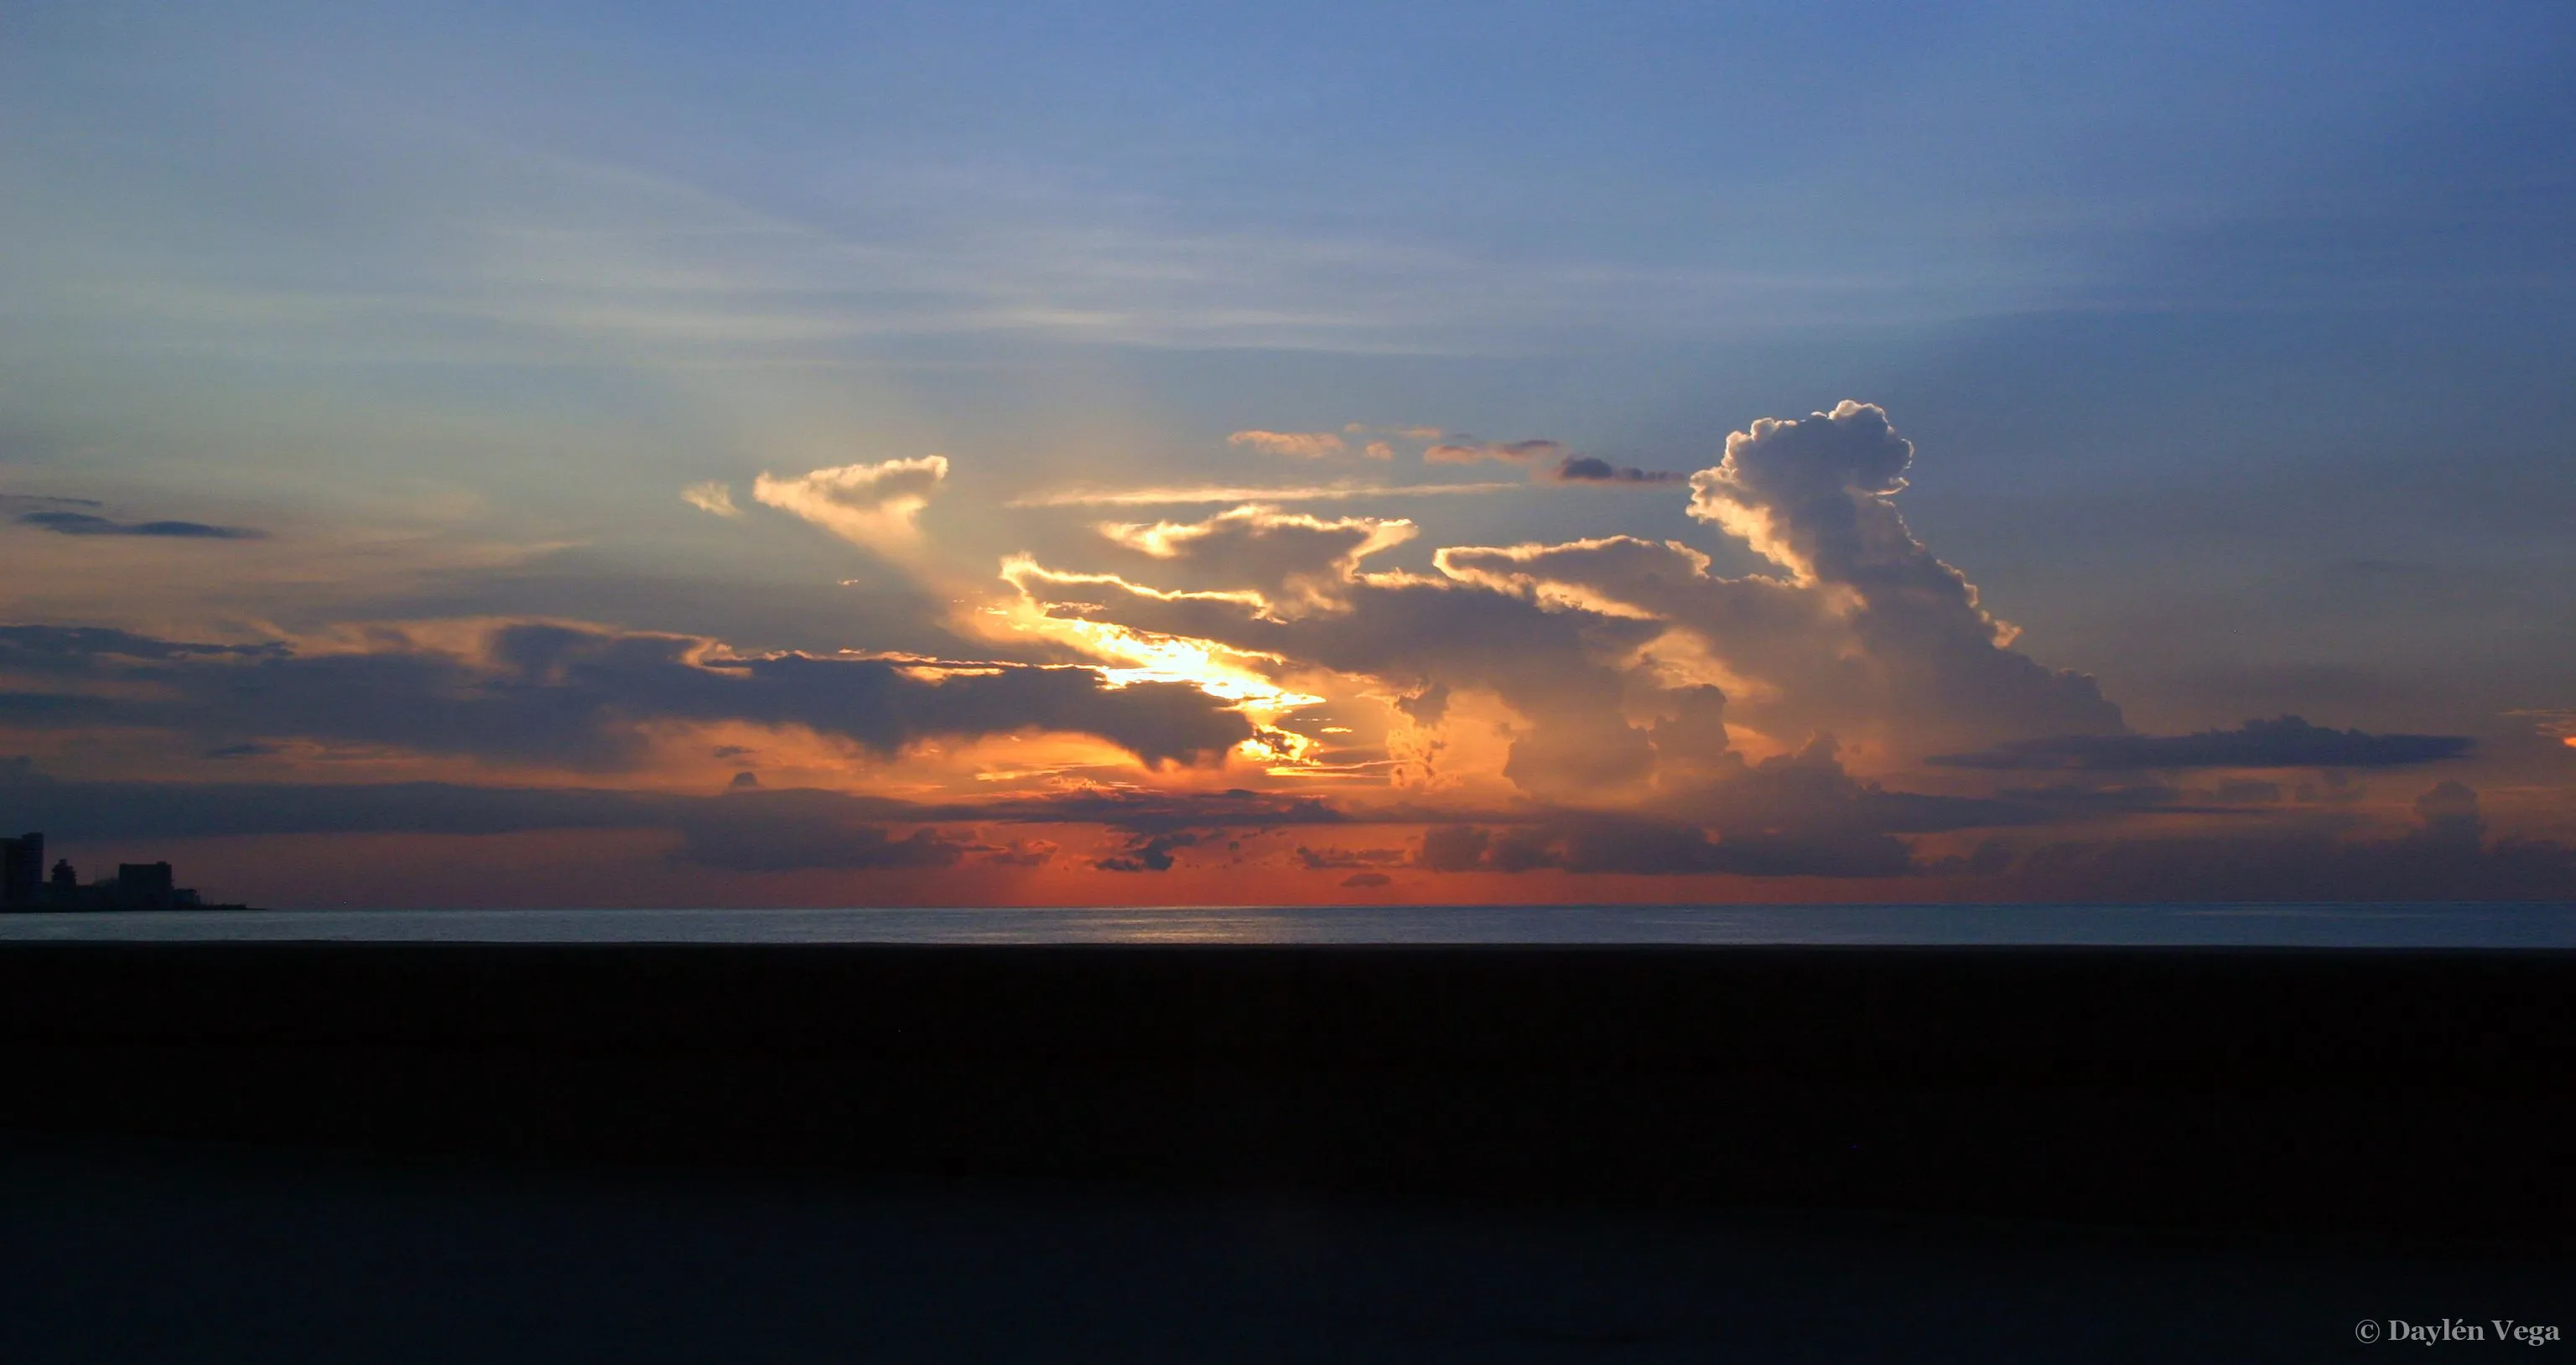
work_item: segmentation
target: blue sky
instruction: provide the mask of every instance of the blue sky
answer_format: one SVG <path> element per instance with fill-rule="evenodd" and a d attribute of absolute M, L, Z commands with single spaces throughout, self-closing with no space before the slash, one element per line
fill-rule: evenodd
<path fill-rule="evenodd" d="M 1533 440 L 1652 473 L 1708 470 L 1753 421 L 1876 403 L 1916 446 L 1904 521 L 2043 665 L 2093 674 L 2137 732 L 2213 731 L 2288 712 L 2331 726 L 2474 736 L 2490 812 L 2570 833 L 2571 749 L 2556 743 L 2576 665 L 2569 419 L 2576 416 L 2576 21 L 2562 4 L 2173 5 L 2113 14 L 2063 6 L 834 6 L 20 5 L 0 50 L 0 495 L 265 532 L 190 545 L 17 526 L 0 616 L 190 641 L 345 640 L 377 623 L 543 620 L 707 638 L 739 651 L 851 649 L 1072 664 L 1077 644 L 993 639 L 970 618 L 1013 553 L 1065 572 L 1107 573 L 1097 507 L 1015 506 L 1074 490 L 1496 482 L 1510 490 L 1294 503 L 1294 513 L 1414 521 L 1369 567 L 1432 574 L 1437 548 L 1681 539 L 1729 575 L 1766 567 L 1671 484 L 1549 485 L 1519 466 L 1424 464 L 1423 438 L 1374 463 L 1356 426 Z M 937 456 L 947 473 L 895 538 L 871 543 L 755 501 L 754 480 Z M 150 745 L 32 730 L 0 745 L 60 779 L 128 779 Z M 1227 438 L 1238 431 L 1345 434 L 1348 460 L 1287 463 Z M 798 783 L 896 786 L 905 758 L 803 767 Z M 1888 782 L 1936 779 L 1862 743 L 1844 761 Z M 327 744 L 265 778 L 344 780 Z M 1341 668 L 1353 699 L 1431 682 Z M 743 514 L 707 516 L 677 490 L 721 482 Z M 1213 501 L 1115 513 L 1175 525 L 1225 511 Z M 537 781 L 420 757 L 442 780 Z M 1747 754 L 1806 739 L 1737 728 Z"/>

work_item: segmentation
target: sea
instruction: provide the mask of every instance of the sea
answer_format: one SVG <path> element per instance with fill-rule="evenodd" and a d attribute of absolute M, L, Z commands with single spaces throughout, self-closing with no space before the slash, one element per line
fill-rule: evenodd
<path fill-rule="evenodd" d="M 1559 905 L 1068 908 L 450 909 L 46 913 L 0 915 L 0 941 L 292 942 L 892 944 L 1152 944 L 1917 945 L 2545 949 L 2576 949 L 2576 903 L 2408 903 L 2309 904 Z"/>
<path fill-rule="evenodd" d="M 2132 1229 L 1918 1211 L 1454 1206 L 1038 1181 L 931 1181 L 805 1171 L 745 1172 L 417 1159 L 315 1150 L 84 1139 L 0 1130 L 0 1359 L 16 1362 L 923 1360 L 1692 1362 L 1724 1359 L 2019 1362 L 2343 1359 L 2398 1324 L 2515 1319 L 2575 1335 L 2576 1256 L 2565 1244 L 2492 1246 L 2346 1234 Z M 1849 905 L 840 909 L 352 910 L 0 915 L 0 941 L 351 941 L 463 943 L 2073 945 L 2576 949 L 2576 904 Z"/>

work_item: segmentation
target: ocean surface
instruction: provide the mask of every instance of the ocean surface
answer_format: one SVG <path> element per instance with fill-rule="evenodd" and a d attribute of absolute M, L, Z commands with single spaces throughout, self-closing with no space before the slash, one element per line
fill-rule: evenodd
<path fill-rule="evenodd" d="M 1727 944 L 2224 946 L 2576 949 L 2576 903 L 2342 904 L 1291 907 L 463 910 L 107 912 L 0 915 L 0 941 L 263 941 L 1001 944 L 1014 943 L 1483 944 L 1713 945 Z"/>

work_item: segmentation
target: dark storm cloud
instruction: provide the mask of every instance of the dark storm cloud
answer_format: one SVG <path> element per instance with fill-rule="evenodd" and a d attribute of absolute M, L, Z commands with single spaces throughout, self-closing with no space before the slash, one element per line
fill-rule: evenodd
<path fill-rule="evenodd" d="M 1451 694 L 1450 686 L 1444 682 L 1435 682 L 1416 694 L 1397 698 L 1393 704 L 1397 710 L 1420 725 L 1437 727 L 1445 719 Z"/>
<path fill-rule="evenodd" d="M 1258 829 L 1344 823 L 1349 818 L 1319 798 L 1230 789 L 1222 792 L 1089 791 L 1000 800 L 971 806 L 929 808 L 974 813 L 977 818 L 1007 819 L 1020 822 L 1098 824 L 1146 836 L 1209 827 Z"/>
<path fill-rule="evenodd" d="M 1586 455 L 1567 455 L 1552 469 L 1544 471 L 1542 476 L 1546 481 L 1575 484 L 1652 485 L 1681 483 L 1687 479 L 1687 474 L 1667 471 L 1650 471 L 1634 467 L 1618 466 L 1598 457 Z"/>
<path fill-rule="evenodd" d="M 880 826 L 852 822 L 846 805 L 828 793 L 800 791 L 763 792 L 755 788 L 732 791 L 720 798 L 689 802 L 676 814 L 683 841 L 676 859 L 735 871 L 758 872 L 821 869 L 846 870 L 954 867 L 974 845 L 970 837 L 923 827 L 899 836 Z"/>
<path fill-rule="evenodd" d="M 2007 798 L 1961 797 L 1885 790 L 1881 784 L 1854 776 L 1841 765 L 1838 742 L 1830 735 L 1819 735 L 1794 752 L 1747 764 L 1730 752 L 1731 761 L 1710 765 L 1719 775 L 1702 782 L 1678 784 L 1654 805 L 1659 815 L 1715 825 L 1728 830 L 1810 838 L 1937 832 L 2045 822 L 2052 817 L 2044 805 Z"/>
<path fill-rule="evenodd" d="M 24 757 L 0 762 L 0 826 L 46 829 L 62 840 L 373 834 L 479 835 L 589 829 L 665 830 L 680 836 L 673 859 L 742 872 L 946 868 L 977 851 L 999 866 L 1034 867 L 1048 863 L 1057 849 L 1052 842 L 1014 840 L 996 850 L 942 826 L 970 822 L 1064 822 L 1081 818 L 1045 801 L 935 806 L 821 790 L 739 788 L 712 797 L 570 788 L 505 788 L 429 782 L 378 784 L 104 782 L 57 780 L 37 774 Z M 1162 871 L 1172 866 L 1171 851 L 1203 840 L 1199 831 L 1136 835 L 1111 870 Z M 1275 820 L 1282 812 L 1218 800 L 1197 814 L 1205 822 L 1249 813 Z"/>
<path fill-rule="evenodd" d="M 2016 895 L 2032 898 L 2095 901 L 2371 901 L 2576 900 L 2576 849 L 2548 840 L 2507 837 L 2488 842 L 2476 792 L 2452 781 L 2426 791 L 2415 803 L 2416 828 L 2389 840 L 2344 840 L 2320 823 L 2230 835 L 2113 839 L 2043 845 L 2019 859 L 2000 884 Z"/>
<path fill-rule="evenodd" d="M 2165 770 L 2199 768 L 2388 768 L 2468 757 L 2475 745 L 2467 736 L 2378 734 L 2316 726 L 2295 715 L 2269 720 L 2249 720 L 2239 729 L 2176 736 L 2070 735 L 2004 742 L 1980 751 L 1931 757 L 1926 761 L 1937 766 L 2005 770 Z"/>
<path fill-rule="evenodd" d="M 1426 829 L 1413 861 L 1428 870 L 1521 872 L 1547 868 L 1583 873 L 1886 877 L 1911 871 L 1910 849 L 1894 835 L 2031 823 L 2045 817 L 2028 806 L 2002 801 L 1889 792 L 1844 772 L 1831 737 L 1821 737 L 1799 751 L 1748 765 L 1731 752 L 1714 768 L 1722 775 L 1669 792 L 1646 812 L 1537 811 L 1508 826 L 1448 822 Z"/>
<path fill-rule="evenodd" d="M 985 854 L 983 861 L 990 865 L 1021 868 L 1032 868 L 1048 865 L 1059 850 L 1059 845 L 1051 841 L 1011 839 L 1004 846 L 979 850 Z"/>
<path fill-rule="evenodd" d="M 24 513 L 16 518 L 17 522 L 59 534 L 77 536 L 118 536 L 218 540 L 265 539 L 267 532 L 251 528 L 223 526 L 180 520 L 159 520 L 136 523 L 119 522 L 96 514 L 49 510 Z"/>
<path fill-rule="evenodd" d="M 803 725 L 889 754 L 922 739 L 1045 730 L 1096 735 L 1152 764 L 1208 762 L 1253 733 L 1250 723 L 1219 700 L 1183 683 L 1149 682 L 1114 688 L 1093 668 L 992 664 L 953 669 L 881 659 L 785 655 L 726 656 L 701 639 L 548 625 L 493 628 L 472 657 L 435 649 L 394 631 L 376 631 L 366 649 L 304 654 L 278 646 L 196 646 L 113 632 L 26 626 L 0 630 L 0 670 L 20 666 L 95 683 L 149 679 L 164 694 L 147 698 L 95 693 L 8 693 L 21 713 L 46 709 L 66 720 L 177 729 L 223 744 L 287 736 L 610 769 L 636 762 L 648 746 L 640 724 L 657 719 Z"/>
<path fill-rule="evenodd" d="M 1193 830 L 1132 838 L 1121 853 L 1095 861 L 1092 866 L 1099 871 L 1131 873 L 1156 873 L 1169 871 L 1175 863 L 1174 850 L 1195 846 L 1202 842 L 1202 836 Z"/>
<path fill-rule="evenodd" d="M 70 839 L 189 838 L 292 834 L 423 833 L 474 835 L 538 830 L 636 828 L 674 823 L 685 809 L 687 799 L 591 789 L 482 787 L 433 782 L 346 784 L 280 783 L 199 783 L 55 780 L 38 775 L 23 763 L 0 770 L 0 823 L 13 828 L 43 828 Z"/>
<path fill-rule="evenodd" d="M 1174 851 L 1213 842 L 1229 831 L 1268 831 L 1282 828 L 1346 823 L 1349 817 L 1318 798 L 1234 790 L 1210 793 L 1098 792 L 998 801 L 976 808 L 988 817 L 1032 823 L 1096 823 L 1131 835 L 1120 851 L 1093 862 L 1094 869 L 1115 872 L 1165 872 L 1175 864 Z M 1309 866 L 1358 865 L 1310 862 Z M 1301 858 L 1320 857 L 1300 848 Z"/>
<path fill-rule="evenodd" d="M 1480 827 L 1461 825 L 1443 825 L 1425 829 L 1415 860 L 1419 865 L 1432 871 L 1462 871 L 1475 870 L 1483 866 L 1492 840 L 1492 832 Z"/>
<path fill-rule="evenodd" d="M 79 839 L 219 837 L 288 834 L 499 834 L 533 830 L 671 829 L 682 835 L 675 859 L 739 871 L 943 867 L 955 864 L 966 846 L 962 839 L 926 828 L 899 835 L 862 819 L 903 813 L 899 803 L 880 803 L 823 792 L 748 792 L 701 798 L 580 789 L 491 788 L 437 783 L 370 784 L 55 782 L 20 774 L 0 774 L 0 811 L 27 825 Z"/>
<path fill-rule="evenodd" d="M 1553 869 L 1576 873 L 1647 875 L 1727 874 L 1753 876 L 1887 877 L 1912 870 L 1907 845 L 1889 835 L 1853 831 L 1750 832 L 1716 837 L 1695 824 L 1628 816 L 1582 815 L 1538 825 L 1493 831 L 1471 826 L 1445 826 L 1426 831 L 1415 862 L 1428 870 L 1516 872 Z"/>
<path fill-rule="evenodd" d="M 1215 793 L 1079 793 L 979 802 L 926 803 L 809 788 L 740 788 L 709 796 L 583 788 L 486 787 L 442 782 L 371 783 L 87 781 L 46 776 L 24 755 L 0 759 L 0 827 L 57 828 L 76 838 L 195 837 L 328 833 L 421 833 L 484 834 L 559 829 L 696 827 L 711 836 L 752 819 L 810 829 L 866 824 L 1098 824 L 1145 838 L 1188 830 L 1267 829 L 1344 823 L 1348 818 L 1315 799 L 1238 791 Z"/>
<path fill-rule="evenodd" d="M 98 672 L 109 668 L 128 669 L 131 661 L 156 661 L 203 657 L 281 657 L 291 652 L 285 644 L 220 644 L 163 640 L 112 628 L 33 625 L 0 626 L 0 670 L 48 672 Z"/>
<path fill-rule="evenodd" d="M 1399 848 L 1364 849 L 1314 848 L 1299 846 L 1294 853 L 1301 867 L 1311 871 L 1334 869 L 1375 868 L 1402 865 L 1407 859 L 1406 851 Z"/>

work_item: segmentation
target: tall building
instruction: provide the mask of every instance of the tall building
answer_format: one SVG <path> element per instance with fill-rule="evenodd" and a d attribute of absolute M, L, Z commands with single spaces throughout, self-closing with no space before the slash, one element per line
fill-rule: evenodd
<path fill-rule="evenodd" d="M 165 861 L 146 864 L 120 863 L 116 880 L 116 898 L 121 908 L 148 909 L 168 909 L 173 907 L 175 896 L 174 878 L 171 865 Z"/>
<path fill-rule="evenodd" d="M 40 832 L 28 832 L 18 837 L 0 839 L 0 909 L 34 909 L 38 905 L 43 871 L 44 835 Z"/>

